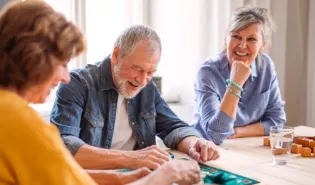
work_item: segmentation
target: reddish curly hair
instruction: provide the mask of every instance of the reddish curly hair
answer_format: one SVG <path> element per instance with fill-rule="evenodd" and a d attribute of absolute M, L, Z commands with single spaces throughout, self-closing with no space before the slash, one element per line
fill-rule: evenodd
<path fill-rule="evenodd" d="M 16 2 L 11 3 L 4 7 L 0 14 L 0 86 L 5 88 L 12 87 L 21 93 L 33 85 L 38 85 L 47 81 L 51 77 L 56 66 L 62 62 L 67 62 L 73 57 L 77 56 L 86 50 L 86 42 L 83 33 L 72 23 L 67 21 L 63 14 L 57 12 L 44 1 L 37 0 Z M 53 61 L 53 58 L 58 59 Z"/>

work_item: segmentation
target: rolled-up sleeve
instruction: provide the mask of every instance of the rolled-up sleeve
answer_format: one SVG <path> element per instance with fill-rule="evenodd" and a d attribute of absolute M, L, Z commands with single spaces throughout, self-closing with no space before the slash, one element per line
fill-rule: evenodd
<path fill-rule="evenodd" d="M 71 79 L 70 83 L 66 84 L 60 84 L 59 88 L 58 88 L 55 101 L 52 109 L 50 121 L 57 126 L 60 132 L 62 138 L 66 146 L 70 151 L 74 156 L 78 150 L 81 146 L 85 144 L 85 142 L 79 138 L 80 130 L 80 124 L 85 98 L 85 93 L 84 88 L 78 79 L 76 78 L 74 73 L 71 73 Z"/>
<path fill-rule="evenodd" d="M 286 120 L 286 116 L 284 108 L 285 102 L 282 100 L 280 90 L 279 88 L 275 70 L 273 65 L 271 65 L 272 75 L 270 90 L 270 95 L 268 103 L 267 108 L 261 121 L 262 124 L 264 128 L 265 134 L 265 135 L 269 135 L 270 133 L 270 127 L 273 126 L 281 126 L 285 124 Z"/>
<path fill-rule="evenodd" d="M 234 119 L 226 114 L 220 110 L 221 99 L 220 98 L 220 93 L 218 92 L 219 88 L 215 86 L 212 82 L 217 80 L 217 76 L 213 74 L 211 70 L 202 67 L 199 71 L 195 85 L 196 104 L 196 108 L 197 112 L 195 115 L 196 121 L 195 128 L 201 132 L 206 139 L 211 140 L 216 144 L 222 144 L 225 139 L 230 136 L 234 134 Z"/>

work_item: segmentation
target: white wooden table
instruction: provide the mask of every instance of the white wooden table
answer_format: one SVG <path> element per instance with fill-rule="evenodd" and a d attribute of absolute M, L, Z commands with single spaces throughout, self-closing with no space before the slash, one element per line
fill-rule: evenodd
<path fill-rule="evenodd" d="M 315 157 L 307 158 L 301 157 L 297 154 L 291 154 L 288 164 L 281 166 L 272 164 L 272 158 L 271 149 L 263 146 L 263 137 L 253 137 L 251 138 L 243 138 L 226 140 L 222 145 L 218 146 L 220 157 L 218 160 L 204 163 L 212 166 L 257 180 L 261 182 L 261 184 L 276 185 L 315 185 Z M 300 126 L 295 128 L 295 136 L 315 136 L 315 128 Z M 176 151 L 171 151 L 175 154 L 175 158 L 187 157 L 186 155 Z"/>

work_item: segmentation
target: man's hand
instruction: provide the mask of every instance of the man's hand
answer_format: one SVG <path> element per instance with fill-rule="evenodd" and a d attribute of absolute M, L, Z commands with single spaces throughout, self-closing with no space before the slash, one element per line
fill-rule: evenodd
<path fill-rule="evenodd" d="M 168 185 L 174 183 L 176 183 L 182 185 L 189 185 L 198 183 L 200 180 L 200 168 L 197 162 L 193 160 L 173 160 L 166 163 L 152 173 L 143 178 L 139 180 L 129 184 L 130 185 Z"/>
<path fill-rule="evenodd" d="M 199 162 L 205 162 L 211 160 L 215 160 L 219 158 L 219 154 L 214 143 L 210 141 L 203 139 L 199 139 L 191 145 L 188 152 L 191 157 Z"/>
<path fill-rule="evenodd" d="M 161 178 L 166 177 L 170 177 L 170 181 L 168 182 L 175 183 L 182 185 L 189 185 L 197 183 L 200 181 L 200 168 L 197 162 L 192 160 L 187 160 L 189 161 L 183 160 L 171 160 L 173 161 L 167 163 L 163 166 L 162 166 L 160 170 L 162 174 L 161 173 Z"/>
<path fill-rule="evenodd" d="M 132 151 L 128 151 L 124 152 L 124 156 L 125 154 L 127 158 L 126 164 L 128 168 L 133 169 L 137 169 L 141 167 L 146 167 L 150 169 L 156 169 L 158 168 L 166 162 L 170 160 L 170 157 L 169 153 L 161 149 L 155 145 L 154 145 L 144 149 Z"/>
<path fill-rule="evenodd" d="M 124 173 L 120 173 L 119 177 L 120 179 L 120 184 L 125 184 L 133 182 L 151 173 L 151 170 L 145 167 L 144 167 L 133 171 Z"/>

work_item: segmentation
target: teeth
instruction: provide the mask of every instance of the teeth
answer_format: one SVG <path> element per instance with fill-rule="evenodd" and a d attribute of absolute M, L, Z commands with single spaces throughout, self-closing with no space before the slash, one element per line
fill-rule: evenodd
<path fill-rule="evenodd" d="M 130 81 L 131 84 L 137 87 L 140 86 L 138 84 L 131 82 Z"/>
<path fill-rule="evenodd" d="M 236 52 L 237 55 L 242 56 L 247 56 L 249 54 L 247 53 Z"/>

